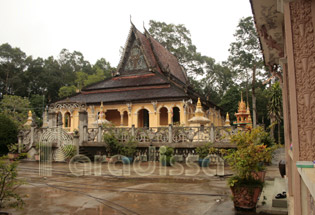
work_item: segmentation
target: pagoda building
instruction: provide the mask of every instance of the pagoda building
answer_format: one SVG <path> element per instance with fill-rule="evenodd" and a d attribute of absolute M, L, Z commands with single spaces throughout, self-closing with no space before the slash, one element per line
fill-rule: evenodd
<path fill-rule="evenodd" d="M 194 115 L 198 98 L 201 97 L 200 106 L 209 120 L 207 125 L 223 126 L 225 118 L 221 109 L 210 101 L 202 97 L 194 91 L 190 84 L 184 69 L 179 63 L 176 57 L 158 42 L 146 31 L 142 33 L 132 24 L 123 53 L 116 71 L 112 71 L 112 77 L 85 87 L 81 91 L 74 95 L 51 104 L 48 110 L 48 126 L 63 125 L 63 128 L 71 132 L 79 127 L 79 123 L 83 120 L 90 128 L 97 126 L 101 122 L 109 122 L 113 125 L 120 127 L 154 127 L 167 126 L 171 124 L 187 126 L 192 126 L 189 121 Z"/>
<path fill-rule="evenodd" d="M 250 113 L 250 111 L 249 106 L 247 101 L 247 107 L 243 100 L 243 96 L 241 94 L 241 100 L 238 104 L 238 112 L 236 113 L 235 114 L 237 121 L 234 121 L 233 125 L 237 125 L 237 127 L 246 130 L 250 130 L 252 127 L 252 121 Z"/>

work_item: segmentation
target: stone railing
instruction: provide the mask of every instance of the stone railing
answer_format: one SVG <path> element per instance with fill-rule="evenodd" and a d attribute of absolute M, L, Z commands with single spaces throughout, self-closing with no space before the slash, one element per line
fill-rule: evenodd
<path fill-rule="evenodd" d="M 91 143 L 95 142 L 99 143 L 104 142 L 103 139 L 104 134 L 108 133 L 114 134 L 120 142 L 125 142 L 131 139 L 136 140 L 139 144 L 144 143 L 204 143 L 208 142 L 217 143 L 230 143 L 230 135 L 237 133 L 237 128 L 233 127 L 220 127 L 208 126 L 192 127 L 188 127 L 174 126 L 170 125 L 167 127 L 160 127 L 140 128 L 136 128 L 133 126 L 130 128 L 106 127 L 99 126 L 98 128 L 89 128 L 86 126 L 83 127 L 83 142 L 87 142 Z"/>

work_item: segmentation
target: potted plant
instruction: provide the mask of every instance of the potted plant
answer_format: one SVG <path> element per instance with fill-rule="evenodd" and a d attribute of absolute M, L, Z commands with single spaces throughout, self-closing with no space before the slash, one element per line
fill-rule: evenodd
<path fill-rule="evenodd" d="M 35 145 L 36 153 L 34 155 L 35 160 L 38 161 L 40 160 L 40 143 L 36 143 Z"/>
<path fill-rule="evenodd" d="M 17 160 L 19 156 L 18 149 L 18 144 L 16 143 L 14 144 L 12 144 L 8 145 L 8 151 L 9 149 L 8 158 L 11 160 Z"/>
<path fill-rule="evenodd" d="M 208 167 L 210 162 L 209 158 L 206 157 L 209 155 L 209 151 L 211 143 L 208 143 L 202 146 L 200 146 L 196 148 L 196 152 L 199 156 L 199 158 L 198 162 L 200 167 Z"/>
<path fill-rule="evenodd" d="M 74 145 L 68 144 L 70 145 L 66 145 L 62 146 L 62 150 L 64 154 L 65 158 L 66 161 L 70 161 L 72 157 L 74 157 L 76 154 L 76 146 Z"/>
<path fill-rule="evenodd" d="M 120 154 L 123 155 L 122 160 L 123 164 L 128 164 L 132 163 L 134 155 L 135 155 L 136 151 L 136 142 L 132 139 L 131 139 L 120 148 Z"/>
<path fill-rule="evenodd" d="M 229 178 L 228 183 L 231 189 L 233 196 L 234 207 L 238 209 L 255 210 L 258 198 L 262 190 L 263 184 L 263 179 L 264 175 L 259 174 L 265 167 L 265 163 L 271 161 L 272 153 L 275 148 L 271 146 L 267 147 L 263 142 L 263 137 L 266 132 L 261 128 L 259 127 L 246 132 L 243 131 L 231 136 L 231 142 L 238 144 L 236 150 L 229 150 L 226 156 L 224 157 L 231 168 L 235 173 L 233 177 Z"/>
<path fill-rule="evenodd" d="M 160 161 L 163 167 L 164 166 L 172 166 L 173 162 L 174 162 L 173 157 L 174 152 L 174 148 L 166 146 L 165 148 L 165 146 L 161 146 L 159 150 L 160 154 Z"/>

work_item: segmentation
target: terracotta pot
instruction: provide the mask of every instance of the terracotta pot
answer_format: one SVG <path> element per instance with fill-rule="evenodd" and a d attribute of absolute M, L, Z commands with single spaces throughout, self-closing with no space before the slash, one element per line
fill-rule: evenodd
<path fill-rule="evenodd" d="M 16 160 L 19 156 L 19 154 L 17 153 L 8 153 L 8 158 L 11 160 Z"/>
<path fill-rule="evenodd" d="M 262 190 L 262 188 L 260 187 L 237 187 L 233 186 L 235 187 L 230 187 L 233 194 L 233 198 L 234 206 L 236 209 L 237 210 L 255 210 L 258 200 L 258 198 Z"/>
<path fill-rule="evenodd" d="M 259 172 L 252 172 L 252 177 L 257 180 L 260 180 L 262 182 L 266 181 L 264 180 L 265 178 L 266 171 L 261 171 Z"/>
<path fill-rule="evenodd" d="M 40 155 L 37 154 L 34 156 L 36 161 L 39 161 L 40 159 Z"/>

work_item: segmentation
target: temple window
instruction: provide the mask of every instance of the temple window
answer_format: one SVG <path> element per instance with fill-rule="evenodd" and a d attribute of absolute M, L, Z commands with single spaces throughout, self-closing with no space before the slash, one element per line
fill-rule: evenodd
<path fill-rule="evenodd" d="M 162 107 L 160 110 L 160 125 L 168 125 L 168 111 L 166 107 Z"/>
<path fill-rule="evenodd" d="M 138 111 L 138 127 L 145 127 L 143 128 L 147 127 L 148 129 L 149 125 L 149 113 L 146 109 L 142 109 Z"/>
<path fill-rule="evenodd" d="M 180 124 L 180 111 L 178 107 L 173 107 L 173 124 Z"/>
<path fill-rule="evenodd" d="M 69 112 L 68 111 L 65 115 L 65 123 L 64 127 L 71 127 L 71 116 Z"/>

